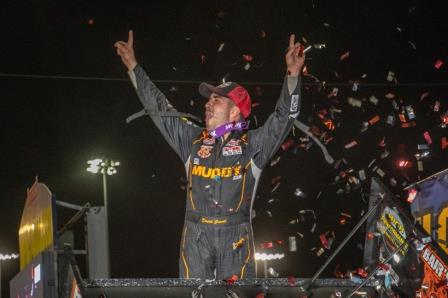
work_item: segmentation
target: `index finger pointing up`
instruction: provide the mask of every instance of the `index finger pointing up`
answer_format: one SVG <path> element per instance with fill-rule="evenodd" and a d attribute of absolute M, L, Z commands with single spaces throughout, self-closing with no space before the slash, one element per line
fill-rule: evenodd
<path fill-rule="evenodd" d="M 292 48 L 294 47 L 295 43 L 295 34 L 291 34 L 289 40 L 289 47 Z"/>
<path fill-rule="evenodd" d="M 129 30 L 128 37 L 128 45 L 131 47 L 133 47 L 133 31 L 131 30 Z"/>

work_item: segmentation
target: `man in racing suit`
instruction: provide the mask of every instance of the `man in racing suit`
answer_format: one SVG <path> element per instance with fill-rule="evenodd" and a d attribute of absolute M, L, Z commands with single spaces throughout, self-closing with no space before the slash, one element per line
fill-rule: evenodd
<path fill-rule="evenodd" d="M 255 277 L 254 247 L 251 223 L 251 214 L 258 182 L 262 171 L 288 134 L 300 110 L 300 74 L 305 58 L 299 43 L 294 43 L 295 35 L 290 36 L 289 45 L 285 58 L 287 71 L 279 98 L 274 111 L 262 126 L 253 130 L 247 130 L 247 123 L 243 121 L 250 115 L 251 103 L 249 94 L 242 86 L 228 82 L 216 87 L 202 82 L 198 91 L 208 99 L 205 108 L 205 130 L 189 121 L 173 108 L 163 93 L 155 86 L 141 66 L 136 61 L 133 48 L 133 34 L 130 30 L 127 42 L 121 41 L 115 43 L 117 53 L 129 70 L 128 74 L 145 109 L 166 140 L 184 163 L 188 180 L 187 197 L 185 220 L 180 247 L 179 274 L 181 278 L 227 279 L 236 275 L 239 278 Z"/>

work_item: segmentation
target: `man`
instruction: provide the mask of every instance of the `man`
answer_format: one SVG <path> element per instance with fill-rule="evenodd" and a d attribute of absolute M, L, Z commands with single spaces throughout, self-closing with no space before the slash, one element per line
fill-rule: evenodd
<path fill-rule="evenodd" d="M 173 108 L 164 95 L 151 81 L 141 66 L 137 63 L 133 48 L 133 32 L 129 31 L 128 42 L 118 41 L 115 45 L 118 54 L 129 71 L 129 75 L 141 102 L 157 127 L 185 165 L 188 182 L 185 222 L 181 242 L 179 266 L 180 278 L 222 279 L 255 277 L 253 234 L 251 224 L 251 213 L 257 185 L 262 171 L 288 134 L 300 109 L 300 74 L 305 58 L 301 51 L 300 43 L 294 43 L 295 35 L 290 36 L 289 45 L 285 58 L 287 70 L 280 96 L 274 111 L 263 126 L 247 132 L 247 124 L 244 120 L 249 116 L 251 109 L 251 99 L 246 89 L 236 83 L 228 82 L 216 87 L 205 83 L 200 84 L 199 93 L 208 99 L 205 105 L 205 129 L 197 126 L 184 118 Z"/>

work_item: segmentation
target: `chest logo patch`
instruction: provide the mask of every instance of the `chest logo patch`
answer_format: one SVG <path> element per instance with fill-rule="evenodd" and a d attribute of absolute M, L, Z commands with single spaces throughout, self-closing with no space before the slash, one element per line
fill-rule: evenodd
<path fill-rule="evenodd" d="M 203 141 L 203 144 L 208 145 L 213 145 L 215 142 L 215 138 L 211 137 L 207 138 L 206 137 Z"/>
<path fill-rule="evenodd" d="M 214 146 L 201 145 L 200 149 L 198 151 L 198 156 L 202 158 L 207 158 L 211 155 L 211 151 L 213 147 Z"/>
<path fill-rule="evenodd" d="M 223 147 L 223 156 L 227 156 L 240 155 L 242 154 L 242 147 L 240 146 L 227 146 Z"/>

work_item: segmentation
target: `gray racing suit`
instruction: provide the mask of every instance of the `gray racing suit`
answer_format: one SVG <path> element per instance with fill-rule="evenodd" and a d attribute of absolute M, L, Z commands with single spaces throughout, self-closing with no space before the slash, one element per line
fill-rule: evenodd
<path fill-rule="evenodd" d="M 179 264 L 180 278 L 227 279 L 236 274 L 239 278 L 255 277 L 254 247 L 251 223 L 251 214 L 257 186 L 262 170 L 269 161 L 289 133 L 295 118 L 299 115 L 301 101 L 300 88 L 300 77 L 286 76 L 275 109 L 262 127 L 247 131 L 234 131 L 227 137 L 212 138 L 205 129 L 198 126 L 183 117 L 173 117 L 176 111 L 164 95 L 151 81 L 141 66 L 137 65 L 129 74 L 141 102 L 157 127 L 185 165 L 188 182 L 185 220 L 181 242 Z"/>

